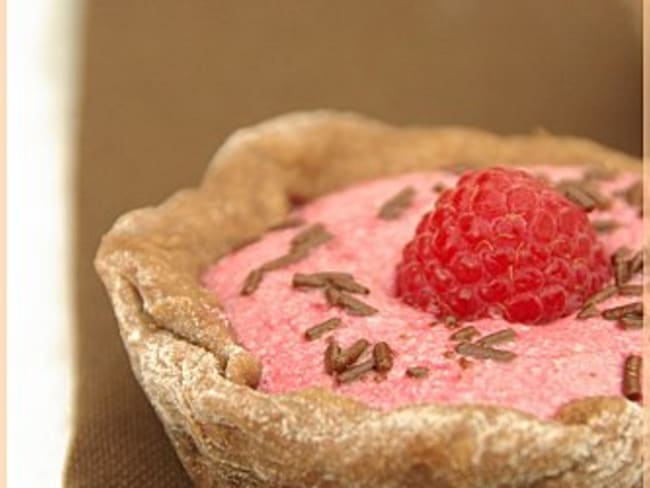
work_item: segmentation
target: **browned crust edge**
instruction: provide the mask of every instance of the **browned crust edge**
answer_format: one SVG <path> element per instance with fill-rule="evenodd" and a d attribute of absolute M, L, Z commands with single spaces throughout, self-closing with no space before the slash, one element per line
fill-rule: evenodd
<path fill-rule="evenodd" d="M 227 320 L 215 298 L 199 286 L 200 270 L 238 244 L 283 219 L 290 209 L 290 198 L 310 199 L 357 181 L 408 171 L 434 169 L 446 164 L 586 164 L 641 172 L 638 160 L 586 140 L 542 134 L 505 137 L 467 128 L 395 128 L 355 114 L 322 111 L 284 115 L 233 134 L 216 154 L 200 187 L 178 192 L 158 207 L 137 210 L 122 216 L 102 241 L 95 265 L 110 295 L 134 372 L 161 419 L 185 467 L 198 486 L 380 486 L 493 487 L 502 486 L 569 487 L 629 487 L 641 485 L 642 408 L 619 397 L 586 398 L 563 407 L 554 421 L 544 421 L 514 410 L 476 405 L 452 407 L 436 405 L 414 406 L 383 413 L 339 395 L 316 389 L 281 395 L 268 395 L 245 385 L 257 383 L 261 366 L 252 354 L 236 344 Z"/>

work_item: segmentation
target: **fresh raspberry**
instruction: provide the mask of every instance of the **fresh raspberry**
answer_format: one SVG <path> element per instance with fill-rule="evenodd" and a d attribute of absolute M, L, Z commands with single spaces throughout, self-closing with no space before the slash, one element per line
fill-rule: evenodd
<path fill-rule="evenodd" d="M 584 211 L 555 190 L 523 171 L 495 168 L 463 174 L 456 187 L 441 194 L 434 210 L 424 215 L 417 228 L 414 238 L 404 247 L 402 261 L 397 267 L 396 284 L 397 295 L 408 304 L 432 312 L 441 317 L 452 315 L 460 319 L 475 319 L 487 317 L 503 317 L 512 322 L 539 324 L 570 314 L 580 308 L 587 298 L 602 287 L 611 275 L 610 263 Z"/>

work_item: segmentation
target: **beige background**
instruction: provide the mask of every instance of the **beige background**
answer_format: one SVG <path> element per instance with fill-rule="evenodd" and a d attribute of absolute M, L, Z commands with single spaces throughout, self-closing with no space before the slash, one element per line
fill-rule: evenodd
<path fill-rule="evenodd" d="M 7 148 L 7 294 L 6 362 L 7 368 L 7 440 L 6 485 L 13 487 L 60 487 L 71 424 L 72 350 L 71 332 L 73 319 L 71 275 L 71 178 L 74 148 L 73 133 L 78 44 L 80 0 L 7 0 L 6 5 L 7 79 Z M 0 9 L 2 21 L 4 26 L 4 9 Z"/>
<path fill-rule="evenodd" d="M 81 73 L 83 83 L 76 177 L 76 235 L 77 367 L 76 429 L 66 474 L 67 486 L 184 486 L 187 482 L 158 423 L 130 373 L 106 296 L 90 264 L 102 234 L 123 210 L 156 203 L 177 188 L 196 183 L 213 151 L 233 129 L 290 110 L 324 107 L 357 110 L 395 123 L 466 124 L 503 132 L 524 132 L 543 127 L 550 131 L 591 137 L 638 155 L 641 150 L 641 18 L 633 16 L 632 2 L 605 0 L 425 0 L 379 1 L 307 0 L 250 1 L 240 0 L 96 0 L 87 4 Z"/>

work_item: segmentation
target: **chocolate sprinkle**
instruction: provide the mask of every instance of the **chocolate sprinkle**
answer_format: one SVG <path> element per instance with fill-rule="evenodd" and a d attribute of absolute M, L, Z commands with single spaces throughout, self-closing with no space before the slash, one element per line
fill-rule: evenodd
<path fill-rule="evenodd" d="M 378 217 L 385 220 L 393 220 L 399 218 L 404 211 L 410 206 L 415 195 L 414 187 L 408 186 L 384 203 L 381 207 L 378 213 Z"/>
<path fill-rule="evenodd" d="M 359 378 L 374 369 L 374 361 L 370 359 L 366 361 L 354 366 L 342 373 L 337 376 L 337 381 L 341 384 L 348 383 L 353 381 Z"/>
<path fill-rule="evenodd" d="M 472 361 L 463 356 L 464 357 L 460 357 L 458 361 L 459 366 L 463 369 L 467 369 L 473 365 Z"/>
<path fill-rule="evenodd" d="M 296 263 L 306 258 L 309 253 L 309 249 L 306 247 L 301 247 L 293 250 L 288 254 L 274 259 L 262 265 L 262 269 L 265 271 L 272 271 L 280 269 Z"/>
<path fill-rule="evenodd" d="M 599 311 L 595 305 L 590 304 L 583 307 L 577 315 L 577 319 L 583 320 L 596 317 L 600 315 Z"/>
<path fill-rule="evenodd" d="M 339 291 L 346 291 L 351 293 L 366 294 L 370 293 L 369 289 L 354 280 L 353 276 L 348 273 L 338 272 L 322 272 L 309 274 L 296 273 L 293 278 L 292 285 L 297 288 L 306 287 L 323 288 L 329 285 Z"/>
<path fill-rule="evenodd" d="M 363 316 L 367 316 L 372 315 L 378 312 L 377 309 L 345 293 L 340 293 L 339 298 L 339 304 L 345 308 L 353 315 Z"/>
<path fill-rule="evenodd" d="M 636 329 L 640 329 L 644 327 L 643 317 L 632 315 L 623 315 L 618 321 L 619 325 L 625 330 Z"/>
<path fill-rule="evenodd" d="M 611 308 L 603 311 L 601 315 L 604 318 L 608 320 L 618 320 L 625 316 L 637 316 L 641 317 L 643 314 L 643 303 L 639 301 L 624 305 Z"/>
<path fill-rule="evenodd" d="M 602 210 L 610 208 L 611 204 L 611 200 L 603 195 L 591 184 L 586 180 L 561 180 L 556 186 L 557 190 L 561 192 L 564 196 L 575 203 L 588 213 L 596 208 Z"/>
<path fill-rule="evenodd" d="M 449 329 L 454 329 L 461 326 L 458 320 L 455 316 L 449 315 L 444 318 L 444 322 L 445 326 Z"/>
<path fill-rule="evenodd" d="M 473 337 L 480 334 L 476 328 L 472 326 L 467 326 L 453 333 L 449 338 L 450 340 L 455 341 L 471 341 Z"/>
<path fill-rule="evenodd" d="M 446 189 L 446 187 L 443 183 L 439 182 L 438 182 L 432 187 L 432 191 L 437 193 L 441 193 L 442 192 Z"/>
<path fill-rule="evenodd" d="M 638 355 L 630 355 L 625 359 L 623 371 L 622 394 L 628 399 L 632 401 L 640 401 L 642 397 L 642 385 L 641 381 L 642 363 L 642 357 Z"/>
<path fill-rule="evenodd" d="M 363 302 L 344 292 L 339 291 L 332 287 L 328 287 L 325 291 L 326 300 L 331 305 L 340 307 L 346 309 L 350 314 L 360 316 L 367 316 L 372 315 L 378 312 L 378 310 L 371 306 Z"/>
<path fill-rule="evenodd" d="M 372 354 L 374 359 L 375 369 L 379 372 L 384 373 L 389 371 L 393 367 L 392 351 L 386 342 L 378 342 L 373 348 Z"/>
<path fill-rule="evenodd" d="M 290 251 L 285 255 L 274 259 L 265 263 L 260 267 L 260 271 L 253 270 L 247 277 L 241 291 L 242 295 L 249 295 L 257 288 L 262 278 L 260 273 L 280 269 L 300 261 L 307 257 L 312 249 L 330 240 L 333 236 L 327 232 L 322 224 L 318 223 L 313 225 L 299 233 L 291 240 Z"/>
<path fill-rule="evenodd" d="M 602 233 L 609 233 L 615 230 L 621 226 L 617 221 L 609 219 L 611 220 L 596 220 L 592 222 L 592 225 L 597 232 Z"/>
<path fill-rule="evenodd" d="M 506 342 L 511 341 L 515 339 L 516 335 L 515 330 L 508 328 L 490 334 L 483 337 L 476 342 L 477 345 L 484 347 L 489 347 Z"/>
<path fill-rule="evenodd" d="M 311 249 L 320 245 L 332 239 L 333 237 L 320 222 L 311 226 L 294 236 L 290 242 L 292 251 L 304 247 L 308 249 Z"/>
<path fill-rule="evenodd" d="M 632 206 L 642 208 L 643 204 L 643 185 L 641 181 L 637 181 L 630 186 L 626 189 L 622 191 L 616 193 L 623 196 L 627 203 Z"/>
<path fill-rule="evenodd" d="M 260 268 L 256 268 L 249 272 L 245 280 L 240 293 L 243 295 L 249 295 L 253 293 L 259 286 L 263 278 L 264 271 Z"/>
<path fill-rule="evenodd" d="M 457 345 L 455 349 L 458 354 L 465 356 L 473 357 L 479 359 L 489 359 L 501 362 L 507 362 L 512 360 L 517 356 L 513 352 L 486 347 L 466 342 L 462 342 Z"/>
<path fill-rule="evenodd" d="M 406 369 L 406 375 L 413 378 L 422 378 L 427 376 L 429 372 L 429 369 L 425 367 L 417 366 L 413 366 Z"/>
<path fill-rule="evenodd" d="M 611 206 L 611 200 L 605 196 L 592 186 L 586 184 L 582 186 L 582 190 L 595 202 L 595 207 L 600 210 L 608 210 Z"/>
<path fill-rule="evenodd" d="M 617 173 L 616 169 L 601 167 L 592 167 L 585 172 L 584 177 L 587 180 L 611 180 Z"/>
<path fill-rule="evenodd" d="M 333 364 L 333 370 L 339 373 L 347 369 L 356 362 L 359 358 L 367 349 L 369 345 L 368 341 L 364 339 L 359 339 L 346 349 L 340 351 Z"/>
<path fill-rule="evenodd" d="M 604 301 L 613 296 L 617 293 L 618 289 L 616 286 L 609 286 L 604 288 L 593 294 L 586 300 L 584 308 L 588 308 L 590 306 L 595 305 Z"/>
<path fill-rule="evenodd" d="M 596 208 L 596 201 L 579 185 L 572 183 L 563 183 L 558 187 L 564 196 L 582 208 L 584 211 L 589 212 Z"/>
<path fill-rule="evenodd" d="M 334 373 L 338 365 L 339 359 L 341 352 L 341 348 L 334 338 L 329 342 L 325 352 L 324 358 L 325 372 L 330 375 Z"/>
<path fill-rule="evenodd" d="M 633 275 L 637 273 L 642 271 L 644 267 L 645 254 L 645 250 L 640 250 L 632 256 L 629 262 L 630 273 Z"/>
<path fill-rule="evenodd" d="M 614 261 L 614 270 L 615 282 L 618 288 L 619 287 L 626 283 L 631 279 L 632 275 L 630 268 L 630 262 L 623 259 L 618 259 Z"/>
<path fill-rule="evenodd" d="M 365 294 L 369 294 L 370 290 L 364 286 L 357 282 L 352 278 L 346 276 L 332 275 L 327 278 L 327 279 L 333 286 L 342 291 L 346 291 L 352 293 Z"/>
<path fill-rule="evenodd" d="M 319 338 L 323 335 L 333 330 L 338 327 L 341 323 L 341 318 L 331 318 L 327 320 L 311 327 L 305 331 L 304 335 L 306 340 L 311 341 L 315 340 Z"/>
<path fill-rule="evenodd" d="M 625 259 L 631 252 L 631 250 L 625 246 L 621 246 L 612 254 L 611 259 L 612 263 L 617 260 L 621 259 Z"/>
<path fill-rule="evenodd" d="M 618 291 L 620 295 L 625 296 L 641 296 L 643 293 L 643 286 L 638 284 L 627 284 L 619 287 Z"/>
<path fill-rule="evenodd" d="M 294 287 L 325 287 L 333 281 L 340 280 L 354 280 L 351 274 L 339 272 L 319 272 L 310 274 L 297 273 L 294 275 L 292 283 Z"/>
<path fill-rule="evenodd" d="M 346 279 L 353 280 L 354 278 L 352 274 L 346 272 L 332 271 L 325 271 L 323 272 L 319 272 L 312 274 L 315 276 L 321 277 L 326 280 L 341 279 Z"/>
<path fill-rule="evenodd" d="M 309 274 L 295 273 L 292 279 L 292 286 L 296 288 L 306 288 L 311 287 L 318 288 L 323 287 L 327 285 L 327 281 L 324 277 L 317 275 L 313 274 Z"/>
<path fill-rule="evenodd" d="M 325 290 L 325 297 L 328 304 L 332 306 L 339 306 L 341 292 L 336 289 L 332 287 L 326 287 Z"/>
<path fill-rule="evenodd" d="M 302 218 L 297 216 L 292 216 L 294 217 L 289 217 L 282 221 L 270 227 L 269 226 L 269 231 L 275 231 L 298 227 L 305 225 L 306 221 Z"/>

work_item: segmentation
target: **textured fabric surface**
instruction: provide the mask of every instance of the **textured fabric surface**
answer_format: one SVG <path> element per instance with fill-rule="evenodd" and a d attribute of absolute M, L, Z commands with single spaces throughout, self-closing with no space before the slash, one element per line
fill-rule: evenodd
<path fill-rule="evenodd" d="M 64 481 L 68 487 L 182 487 L 190 484 L 157 418 L 131 374 L 106 295 L 91 265 L 100 238 L 119 214 L 131 208 L 156 203 L 176 189 L 196 183 L 215 147 L 234 129 L 291 109 L 318 107 L 350 108 L 398 123 L 469 124 L 501 132 L 523 132 L 542 126 L 554 132 L 587 136 L 635 154 L 640 153 L 641 54 L 637 23 L 623 2 L 583 0 L 572 2 L 500 2 L 497 8 L 479 0 L 364 2 L 310 2 L 310 9 L 301 1 L 259 2 L 224 1 L 200 2 L 111 0 L 87 2 L 76 204 L 77 388 L 75 430 Z"/>

